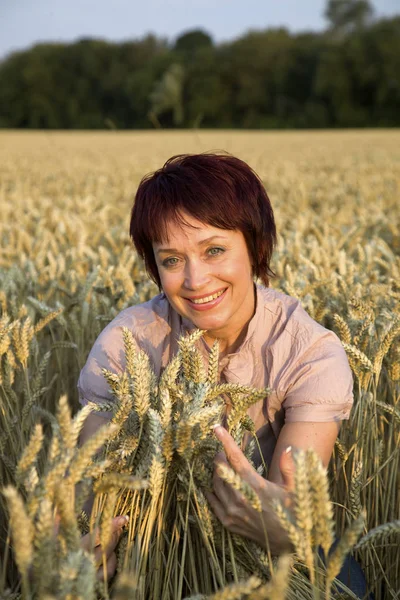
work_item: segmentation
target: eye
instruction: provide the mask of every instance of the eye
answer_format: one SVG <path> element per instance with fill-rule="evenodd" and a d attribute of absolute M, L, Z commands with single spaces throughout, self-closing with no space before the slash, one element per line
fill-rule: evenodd
<path fill-rule="evenodd" d="M 179 261 L 177 257 L 170 257 L 164 260 L 163 259 L 162 265 L 165 267 L 172 267 L 176 266 Z"/>
<path fill-rule="evenodd" d="M 209 249 L 208 252 L 211 256 L 216 256 L 221 254 L 225 252 L 225 249 L 220 247 L 213 247 Z"/>

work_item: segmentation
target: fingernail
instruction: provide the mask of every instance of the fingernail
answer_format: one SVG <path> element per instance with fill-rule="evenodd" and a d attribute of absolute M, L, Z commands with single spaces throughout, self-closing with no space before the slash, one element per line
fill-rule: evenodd
<path fill-rule="evenodd" d="M 127 515 L 120 517 L 118 521 L 118 525 L 122 527 L 123 526 L 128 524 L 129 522 L 129 516 Z"/>
<path fill-rule="evenodd" d="M 290 446 L 288 446 L 285 451 L 286 455 L 287 454 L 291 453 L 292 449 L 292 447 Z"/>
<path fill-rule="evenodd" d="M 221 431 L 222 429 L 222 425 L 219 423 L 212 425 L 212 428 L 215 434 L 216 433 L 217 433 Z"/>

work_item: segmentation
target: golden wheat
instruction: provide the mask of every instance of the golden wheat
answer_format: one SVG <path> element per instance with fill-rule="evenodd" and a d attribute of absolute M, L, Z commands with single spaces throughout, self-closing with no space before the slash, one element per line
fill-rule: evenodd
<path fill-rule="evenodd" d="M 351 515 L 364 506 L 371 537 L 362 538 L 357 555 L 377 600 L 394 599 L 400 586 L 400 559 L 397 550 L 398 509 L 400 421 L 398 408 L 400 287 L 399 136 L 397 131 L 286 133 L 195 132 L 156 135 L 147 133 L 125 134 L 1 133 L 0 154 L 0 205 L 2 211 L 0 257 L 0 485 L 20 485 L 27 497 L 26 514 L 34 529 L 34 573 L 39 548 L 45 562 L 51 551 L 39 542 L 50 527 L 49 504 L 54 518 L 57 508 L 57 486 L 65 483 L 73 497 L 74 478 L 83 479 L 81 491 L 75 496 L 74 513 L 81 524 L 80 506 L 91 485 L 98 483 L 98 497 L 105 494 L 106 477 L 130 477 L 137 467 L 147 474 L 157 449 L 177 487 L 178 536 L 166 543 L 161 515 L 174 499 L 165 488 L 157 500 L 160 516 L 147 524 L 159 533 L 156 552 L 145 558 L 143 545 L 125 541 L 128 558 L 121 564 L 134 564 L 143 572 L 154 557 L 161 555 L 173 582 L 180 547 L 185 545 L 187 564 L 207 565 L 191 579 L 190 592 L 206 598 L 224 587 L 233 573 L 246 575 L 250 560 L 236 540 L 229 542 L 213 520 L 213 539 L 199 531 L 197 489 L 211 485 L 216 444 L 205 430 L 215 418 L 205 409 L 216 402 L 222 411 L 226 393 L 245 398 L 249 390 L 218 388 L 218 346 L 214 345 L 206 374 L 197 354 L 184 347 L 161 375 L 163 394 L 157 395 L 151 373 L 136 401 L 145 415 L 146 406 L 158 412 L 160 422 L 132 414 L 134 380 L 110 375 L 109 385 L 118 397 L 118 405 L 104 402 L 100 409 L 112 414 L 116 429 L 97 441 L 100 446 L 81 453 L 74 448 L 86 415 L 97 406 L 57 424 L 58 399 L 67 394 L 74 415 L 78 408 L 76 381 L 96 336 L 117 313 L 158 293 L 131 247 L 126 224 L 134 192 L 141 177 L 173 154 L 223 148 L 248 161 L 263 179 L 273 203 L 280 237 L 272 266 L 278 275 L 271 285 L 298 298 L 312 317 L 338 333 L 346 347 L 355 378 L 355 402 L 349 422 L 343 422 L 329 471 L 333 504 L 326 503 L 327 484 L 308 473 L 310 490 L 320 488 L 320 519 L 314 524 L 311 539 L 329 547 L 331 520 L 324 531 L 322 514 L 333 510 L 337 536 L 342 539 Z M 48 598 L 80 593 L 85 598 L 95 597 L 94 567 L 89 556 L 77 550 L 69 556 L 62 528 L 52 559 L 42 571 L 54 572 L 34 590 L 25 576 L 25 589 Z M 115 486 L 118 491 L 118 510 L 131 509 L 139 524 L 153 501 L 149 491 Z M 310 598 L 314 592 L 294 566 L 287 598 Z M 0 595 L 19 586 L 14 569 L 5 566 L 0 574 Z M 121 578 L 120 597 L 147 593 L 131 569 L 131 585 Z M 177 380 L 183 357 L 188 375 L 200 382 L 206 377 L 211 385 L 197 390 Z M 245 415 L 232 414 L 235 440 L 252 427 Z M 186 439 L 177 467 L 176 423 L 185 422 Z M 11 564 L 8 536 L 4 532 L 0 546 L 4 565 Z M 10 523 L 5 499 L 1 497 L 1 529 L 6 533 Z M 33 437 L 30 450 L 25 450 L 39 420 L 43 431 L 43 444 Z M 316 584 L 322 596 L 324 580 L 314 554 Z M 105 443 L 108 458 L 94 456 Z M 193 461 L 192 474 L 181 466 L 188 460 Z M 216 548 L 223 548 L 220 564 Z M 199 406 L 203 417 L 195 420 Z"/>

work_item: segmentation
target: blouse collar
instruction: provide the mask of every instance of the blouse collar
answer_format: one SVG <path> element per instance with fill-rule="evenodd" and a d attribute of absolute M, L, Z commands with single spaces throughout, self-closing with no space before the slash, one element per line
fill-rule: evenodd
<path fill-rule="evenodd" d="M 221 363 L 228 362 L 229 358 L 242 352 L 248 345 L 254 336 L 258 328 L 259 323 L 261 324 L 263 309 L 263 300 L 261 290 L 261 285 L 254 283 L 255 288 L 256 308 L 253 316 L 249 322 L 245 339 L 236 351 L 225 356 L 221 361 Z M 181 323 L 181 332 L 185 333 L 193 331 L 195 328 L 192 322 L 185 317 L 180 317 Z M 201 338 L 199 347 L 206 350 L 207 354 L 211 350 L 203 338 Z"/>

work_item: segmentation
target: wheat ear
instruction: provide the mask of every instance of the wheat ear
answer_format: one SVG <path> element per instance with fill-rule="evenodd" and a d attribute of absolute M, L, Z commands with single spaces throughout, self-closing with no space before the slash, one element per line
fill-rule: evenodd
<path fill-rule="evenodd" d="M 350 526 L 344 533 L 340 539 L 337 545 L 329 557 L 326 570 L 326 581 L 327 588 L 328 590 L 333 580 L 337 575 L 339 573 L 347 554 L 354 545 L 362 531 L 364 526 L 366 516 L 364 511 Z"/>
<path fill-rule="evenodd" d="M 207 377 L 207 381 L 212 384 L 216 384 L 218 382 L 219 374 L 218 365 L 219 367 L 219 340 L 215 340 L 211 349 L 209 356 L 208 370 Z"/>
<path fill-rule="evenodd" d="M 312 508 L 313 510 L 312 492 L 308 475 L 308 461 L 306 452 L 300 450 L 294 454 L 295 471 L 294 512 L 296 519 L 296 527 L 301 533 L 303 544 L 303 549 L 304 561 L 308 568 L 312 578 L 313 572 L 312 527 L 313 529 Z"/>
<path fill-rule="evenodd" d="M 25 509 L 23 501 L 21 497 L 15 488 L 11 486 L 7 486 L 2 492 L 6 499 L 10 517 L 10 525 L 12 536 L 15 555 L 15 559 L 23 580 L 27 581 L 30 567 L 34 556 L 33 550 L 34 528 L 32 523 Z"/>
<path fill-rule="evenodd" d="M 43 434 L 43 428 L 41 424 L 36 424 L 28 444 L 23 453 L 17 465 L 16 470 L 16 480 L 18 483 L 22 483 L 22 479 L 27 473 L 33 465 L 42 446 L 44 437 Z"/>
<path fill-rule="evenodd" d="M 366 547 L 372 546 L 375 542 L 384 540 L 390 536 L 395 534 L 400 535 L 400 520 L 394 520 L 396 521 L 389 522 L 374 528 L 371 530 L 364 536 L 361 539 L 354 548 L 356 550 Z"/>
<path fill-rule="evenodd" d="M 34 545 L 35 551 L 33 562 L 34 572 L 38 582 L 38 596 L 41 597 L 47 590 L 51 589 L 51 578 L 53 574 L 55 551 L 55 524 L 53 514 L 53 506 L 50 500 L 46 497 L 42 499 L 39 507 L 35 527 Z"/>
<path fill-rule="evenodd" d="M 313 523 L 314 545 L 321 545 L 327 557 L 334 540 L 334 518 L 332 504 L 330 500 L 329 489 L 329 484 L 326 470 L 323 466 L 317 454 L 312 450 L 307 450 L 308 472 L 309 481 L 312 494 L 312 505 Z"/>
<path fill-rule="evenodd" d="M 241 600 L 243 596 L 251 594 L 260 586 L 261 580 L 255 576 L 251 576 L 246 582 L 241 582 L 232 584 L 227 586 L 222 590 L 219 591 L 209 597 L 209 600 Z"/>
<path fill-rule="evenodd" d="M 231 468 L 224 464 L 219 464 L 217 470 L 218 474 L 224 481 L 230 485 L 236 490 L 241 493 L 252 507 L 258 512 L 262 513 L 262 507 L 260 498 L 250 485 L 246 482 L 236 473 Z"/>
<path fill-rule="evenodd" d="M 271 581 L 261 587 L 251 595 L 252 600 L 283 600 L 285 599 L 290 580 L 290 569 L 293 561 L 290 555 L 282 555 L 279 559 L 277 567 L 272 574 Z"/>

